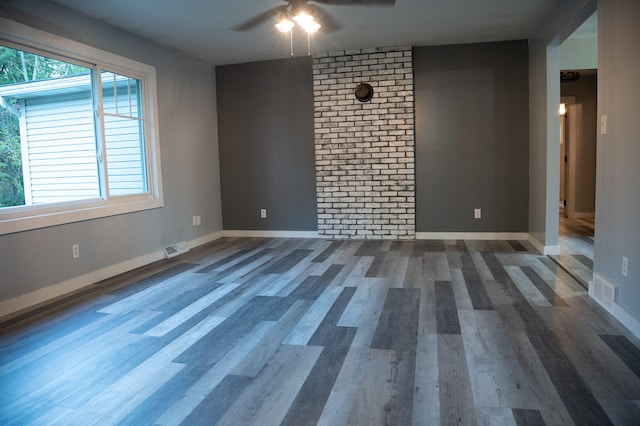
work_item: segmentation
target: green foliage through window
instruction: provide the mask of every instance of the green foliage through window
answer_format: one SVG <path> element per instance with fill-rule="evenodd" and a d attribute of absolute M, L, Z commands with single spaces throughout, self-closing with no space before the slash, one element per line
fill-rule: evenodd
<path fill-rule="evenodd" d="M 27 82 L 74 75 L 87 74 L 87 68 L 76 65 L 66 62 L 2 46 L 0 46 L 0 85 L 15 84 Z"/>
<path fill-rule="evenodd" d="M 0 109 L 0 207 L 7 207 L 25 205 L 23 178 L 21 154 L 21 150 L 18 118 L 8 111 Z"/>

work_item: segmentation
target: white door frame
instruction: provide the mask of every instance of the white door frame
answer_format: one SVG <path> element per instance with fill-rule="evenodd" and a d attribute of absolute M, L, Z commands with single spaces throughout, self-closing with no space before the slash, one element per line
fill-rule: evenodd
<path fill-rule="evenodd" d="M 565 103 L 567 107 L 567 118 L 564 123 L 568 126 L 569 137 L 565 139 L 566 145 L 566 152 L 568 160 L 566 166 L 565 196 L 566 204 L 566 216 L 570 218 L 575 217 L 575 201 L 577 181 L 577 151 L 582 132 L 582 104 L 577 104 L 575 96 L 561 97 L 561 102 Z"/>

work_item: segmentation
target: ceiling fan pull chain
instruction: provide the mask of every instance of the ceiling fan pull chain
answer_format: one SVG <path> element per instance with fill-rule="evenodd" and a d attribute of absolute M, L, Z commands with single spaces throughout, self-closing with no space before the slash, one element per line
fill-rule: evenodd
<path fill-rule="evenodd" d="M 290 29 L 290 56 L 292 57 L 294 56 L 293 49 L 293 34 L 292 36 L 293 29 Z"/>

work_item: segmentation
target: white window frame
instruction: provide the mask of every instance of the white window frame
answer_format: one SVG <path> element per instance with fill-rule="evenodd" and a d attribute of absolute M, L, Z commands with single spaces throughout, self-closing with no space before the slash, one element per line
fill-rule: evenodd
<path fill-rule="evenodd" d="M 148 193 L 136 194 L 42 205 L 8 207 L 0 209 L 0 235 L 122 214 L 163 207 L 159 133 L 158 128 L 157 107 L 156 74 L 155 67 L 39 30 L 0 17 L 0 40 L 11 47 L 35 50 L 55 58 L 92 64 L 99 70 L 103 68 L 141 79 L 143 83 L 142 95 L 146 116 L 145 141 Z M 103 113 L 99 109 L 100 119 Z M 102 93 L 99 89 L 94 93 Z M 94 85 L 100 83 L 94 80 Z M 103 135 L 97 135 L 101 140 Z"/>

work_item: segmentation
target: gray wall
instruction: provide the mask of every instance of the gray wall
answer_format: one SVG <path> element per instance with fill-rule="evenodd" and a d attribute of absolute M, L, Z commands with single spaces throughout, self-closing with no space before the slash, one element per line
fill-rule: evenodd
<path fill-rule="evenodd" d="M 13 234 L 0 236 L 0 301 L 4 301 L 30 292 L 157 251 L 172 243 L 191 240 L 209 235 L 222 230 L 220 203 L 214 73 L 209 65 L 150 43 L 134 36 L 44 1 L 22 0 L 0 5 L 0 15 L 18 22 L 155 66 L 157 77 L 159 131 L 165 207 L 157 209 Z M 79 244 L 81 256 L 76 260 L 71 260 L 71 246 L 74 242 Z M 192 227 L 192 215 L 201 215 L 201 227 Z"/>
<path fill-rule="evenodd" d="M 607 114 L 607 134 L 598 136 L 596 202 L 596 232 L 594 258 L 594 272 L 619 287 L 619 302 L 636 320 L 640 319 L 640 213 L 640 145 L 639 141 L 640 129 L 637 106 L 640 95 L 640 85 L 636 73 L 640 66 L 640 57 L 638 47 L 640 43 L 640 27 L 637 22 L 640 15 L 640 2 L 625 0 L 604 0 L 598 2 L 599 35 L 598 90 L 598 115 Z M 621 275 L 622 256 L 628 257 L 629 261 L 627 278 Z"/>
<path fill-rule="evenodd" d="M 560 46 L 560 66 L 562 70 L 581 69 L 593 69 L 597 68 L 597 63 L 598 59 L 597 54 L 597 35 L 592 37 L 588 37 L 570 38 L 564 41 Z"/>
<path fill-rule="evenodd" d="M 583 72 L 580 78 L 574 82 L 561 82 L 561 96 L 575 96 L 575 102 L 582 105 L 582 117 L 581 136 L 576 145 L 576 171 L 575 213 L 595 213 L 596 148 L 596 137 L 599 130 L 599 122 L 597 118 L 597 74 L 587 74 Z"/>
<path fill-rule="evenodd" d="M 314 154 L 312 60 L 308 57 L 303 57 L 217 67 L 217 96 L 221 168 L 223 223 L 225 230 L 275 230 L 316 231 L 317 225 Z M 267 219 L 260 219 L 260 208 L 267 208 Z"/>
<path fill-rule="evenodd" d="M 528 232 L 528 58 L 526 41 L 414 48 L 414 68 L 416 115 L 416 231 L 421 232 Z M 482 219 L 473 219 L 474 208 L 482 208 Z"/>
<path fill-rule="evenodd" d="M 529 233 L 541 246 L 550 247 L 558 245 L 558 211 L 559 189 L 559 153 L 554 156 L 548 146 L 557 146 L 553 134 L 559 135 L 559 118 L 553 116 L 553 104 L 558 105 L 560 101 L 559 86 L 559 68 L 557 48 L 548 48 L 545 41 L 537 40 L 531 40 L 529 44 L 529 75 L 530 111 L 529 124 L 530 128 L 529 143 L 530 162 L 529 167 L 530 182 L 529 193 Z"/>

